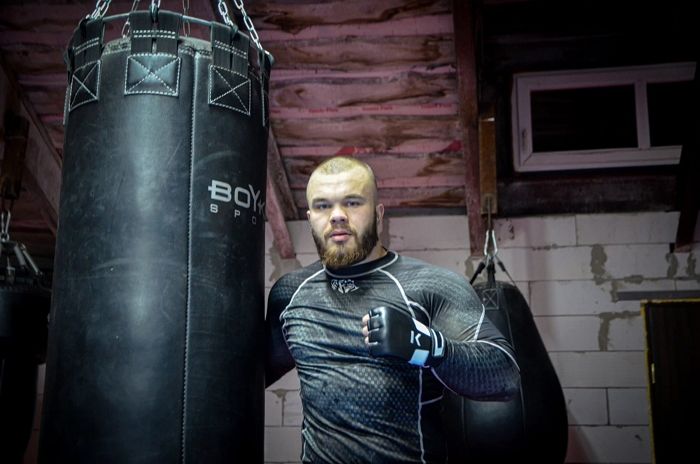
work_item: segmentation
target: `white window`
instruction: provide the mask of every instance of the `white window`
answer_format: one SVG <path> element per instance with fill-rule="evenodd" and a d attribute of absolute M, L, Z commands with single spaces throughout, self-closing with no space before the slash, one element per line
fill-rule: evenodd
<path fill-rule="evenodd" d="M 515 74 L 512 100 L 512 118 L 514 165 L 516 171 L 536 171 L 581 169 L 670 164 L 678 163 L 682 142 L 689 118 L 689 106 L 695 63 L 677 63 L 652 66 Z"/>

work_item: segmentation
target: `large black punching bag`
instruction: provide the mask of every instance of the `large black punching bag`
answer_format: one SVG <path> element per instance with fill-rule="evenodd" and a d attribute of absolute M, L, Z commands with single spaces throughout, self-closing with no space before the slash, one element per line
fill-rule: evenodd
<path fill-rule="evenodd" d="M 39 459 L 43 463 L 178 463 L 263 462 L 264 392 L 262 354 L 264 303 L 264 216 L 268 122 L 267 85 L 272 58 L 232 24 L 209 23 L 211 41 L 180 37 L 183 15 L 154 9 L 129 13 L 130 36 L 103 44 L 103 21 L 99 16 L 81 21 L 67 51 L 69 86 L 66 99 L 65 144 L 43 415 Z"/>
<path fill-rule="evenodd" d="M 486 315 L 508 340 L 514 349 L 515 357 L 520 368 L 521 384 L 519 394 L 509 401 L 476 401 L 449 393 L 445 395 L 443 416 L 447 435 L 450 463 L 504 463 L 531 462 L 539 464 L 562 464 L 565 460 L 568 442 L 568 422 L 565 402 L 560 383 L 537 328 L 528 304 L 516 286 L 495 280 L 493 260 L 487 268 L 489 276 L 486 282 L 476 284 L 474 288 L 484 304 Z"/>

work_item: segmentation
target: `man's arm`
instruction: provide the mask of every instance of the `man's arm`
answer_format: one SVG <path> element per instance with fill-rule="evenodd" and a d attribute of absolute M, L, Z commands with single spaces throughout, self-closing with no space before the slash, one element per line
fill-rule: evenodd
<path fill-rule="evenodd" d="M 499 331 L 487 318 L 483 307 L 476 294 L 466 280 L 452 273 L 433 275 L 426 280 L 423 308 L 430 316 L 429 326 L 413 318 L 409 313 L 390 308 L 374 308 L 363 320 L 363 330 L 372 356 L 398 357 L 418 366 L 430 368 L 435 376 L 449 389 L 461 395 L 476 399 L 508 399 L 519 390 L 519 370 L 511 347 Z"/>
<path fill-rule="evenodd" d="M 280 318 L 281 313 L 289 303 L 293 294 L 294 290 L 290 285 L 288 278 L 284 277 L 273 286 L 270 292 L 265 323 L 265 343 L 266 347 L 265 360 L 265 384 L 266 388 L 272 384 L 293 368 L 295 367 L 294 361 L 289 351 L 282 329 Z"/>

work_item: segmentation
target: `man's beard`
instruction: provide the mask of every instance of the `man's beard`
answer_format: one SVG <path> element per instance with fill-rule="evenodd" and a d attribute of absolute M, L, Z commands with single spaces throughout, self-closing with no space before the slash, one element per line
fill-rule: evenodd
<path fill-rule="evenodd" d="M 320 259 L 325 266 L 332 269 L 342 268 L 359 262 L 365 259 L 370 253 L 378 242 L 377 221 L 376 212 L 375 216 L 370 226 L 362 235 L 357 235 L 355 230 L 349 227 L 343 228 L 352 232 L 357 244 L 354 248 L 350 248 L 344 243 L 327 246 L 326 238 L 319 236 L 312 228 L 312 234 Z M 331 229 L 332 232 L 339 229 Z"/>

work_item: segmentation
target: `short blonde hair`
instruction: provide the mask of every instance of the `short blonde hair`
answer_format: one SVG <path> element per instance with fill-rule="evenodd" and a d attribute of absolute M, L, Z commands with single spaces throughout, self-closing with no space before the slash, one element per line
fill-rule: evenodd
<path fill-rule="evenodd" d="M 376 203 L 377 199 L 377 183 L 376 178 L 372 169 L 368 164 L 355 158 L 344 156 L 335 156 L 320 163 L 313 171 L 310 178 L 316 173 L 323 174 L 338 174 L 357 168 L 361 168 L 367 173 L 372 184 L 373 201 Z"/>

